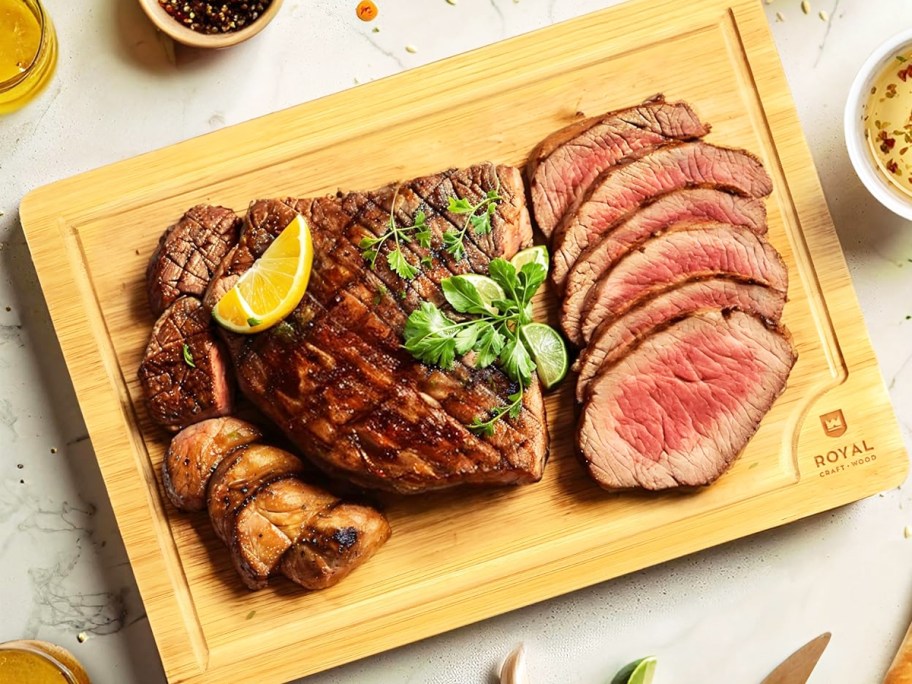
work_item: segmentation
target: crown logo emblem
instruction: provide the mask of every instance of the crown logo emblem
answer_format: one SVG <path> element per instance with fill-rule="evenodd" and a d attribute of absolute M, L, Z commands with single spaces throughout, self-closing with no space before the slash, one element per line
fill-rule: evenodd
<path fill-rule="evenodd" d="M 839 410 L 827 413 L 820 416 L 820 420 L 825 434 L 831 437 L 840 437 L 847 431 L 847 424 L 844 416 L 842 410 Z"/>

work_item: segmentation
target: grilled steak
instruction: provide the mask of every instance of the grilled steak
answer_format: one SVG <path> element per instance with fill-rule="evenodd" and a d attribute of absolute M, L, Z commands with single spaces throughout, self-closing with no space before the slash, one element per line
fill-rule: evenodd
<path fill-rule="evenodd" d="M 594 182 L 579 207 L 567 215 L 552 237 L 553 266 L 552 280 L 562 288 L 568 273 L 580 255 L 618 222 L 647 202 L 669 192 L 686 188 L 712 186 L 745 196 L 766 197 L 772 190 L 771 180 L 759 161 L 748 152 L 718 147 L 700 142 L 693 142 L 663 147 L 638 160 L 610 169 Z"/>
<path fill-rule="evenodd" d="M 495 434 L 485 438 L 470 431 L 468 424 L 506 402 L 515 387 L 498 368 L 477 370 L 462 362 L 446 371 L 422 365 L 401 348 L 405 319 L 423 300 L 445 305 L 439 284 L 444 277 L 467 270 L 483 270 L 492 253 L 508 257 L 531 241 L 531 230 L 524 206 L 522 181 L 516 169 L 487 165 L 421 178 L 373 192 L 342 194 L 328 198 L 256 202 L 248 212 L 241 244 L 231 265 L 206 297 L 211 304 L 261 253 L 298 211 L 311 226 L 315 255 L 308 293 L 293 313 L 274 329 L 229 343 L 242 391 L 323 469 L 364 486 L 411 493 L 462 484 L 522 484 L 540 480 L 548 449 L 542 395 L 537 384 L 527 390 L 519 418 L 497 421 Z M 405 257 L 416 266 L 424 256 L 432 261 L 416 279 L 404 282 L 386 264 L 387 245 L 377 257 L 375 270 L 370 270 L 358 246 L 365 235 L 382 235 L 387 229 L 391 209 L 399 226 L 412 226 L 418 211 L 424 211 L 433 240 L 429 251 L 410 242 Z M 466 260 L 456 261 L 442 251 L 442 233 L 465 222 L 465 215 L 447 215 L 447 195 L 477 203 L 492 189 L 501 195 L 489 235 L 474 235 Z"/>
<path fill-rule="evenodd" d="M 596 327 L 604 321 L 612 320 L 633 306 L 639 299 L 691 280 L 719 275 L 766 285 L 783 293 L 787 291 L 788 280 L 786 267 L 779 254 L 765 239 L 742 227 L 718 223 L 689 224 L 648 241 L 620 261 L 593 286 L 584 306 L 584 315 L 580 328 L 582 338 L 589 342 Z"/>
<path fill-rule="evenodd" d="M 606 322 L 596 328 L 591 340 L 574 366 L 578 373 L 576 392 L 577 400 L 582 403 L 586 399 L 589 383 L 601 370 L 620 360 L 634 347 L 654 331 L 674 320 L 701 310 L 738 310 L 753 314 L 773 322 L 778 322 L 785 302 L 785 293 L 762 285 L 745 283 L 725 278 L 714 277 L 687 283 L 639 302 L 636 306 L 620 317 Z"/>
<path fill-rule="evenodd" d="M 147 282 L 150 307 L 155 315 L 159 315 L 179 297 L 183 295 L 202 297 L 215 270 L 230 248 L 236 244 L 239 237 L 241 221 L 232 210 L 222 207 L 198 204 L 186 212 L 178 222 L 168 228 L 163 234 L 147 268 Z"/>
<path fill-rule="evenodd" d="M 213 333 L 210 314 L 197 298 L 181 297 L 161 315 L 155 325 L 138 373 L 151 417 L 155 422 L 169 430 L 178 430 L 190 424 L 231 412 L 233 391 L 227 373 L 225 356 Z"/>
<path fill-rule="evenodd" d="M 233 417 L 213 418 L 187 427 L 172 439 L 163 463 L 163 481 L 168 497 L 178 509 L 188 511 L 200 511 L 206 509 L 206 495 L 209 479 L 223 458 L 236 449 L 261 439 L 262 435 L 259 429 L 251 424 Z"/>
<path fill-rule="evenodd" d="M 609 489 L 641 488 L 655 490 L 679 486 L 707 485 L 721 476 L 756 431 L 761 420 L 783 390 L 796 355 L 785 335 L 748 313 L 715 311 L 686 317 L 649 337 L 619 362 L 607 367 L 592 381 L 576 439 L 585 463 L 600 486 Z"/>
<path fill-rule="evenodd" d="M 535 218 L 540 229 L 549 237 L 565 213 L 579 198 L 600 173 L 612 166 L 641 156 L 668 142 L 701 138 L 709 132 L 709 126 L 701 122 L 690 106 L 683 102 L 669 103 L 660 95 L 637 106 L 578 121 L 548 136 L 532 153 L 527 169 Z"/>
<path fill-rule="evenodd" d="M 745 198 L 709 188 L 696 188 L 676 191 L 663 196 L 636 212 L 629 218 L 608 231 L 606 235 L 579 256 L 567 277 L 561 312 L 561 322 L 565 333 L 571 341 L 578 345 L 582 344 L 579 326 L 583 306 L 592 286 L 625 254 L 648 238 L 659 234 L 672 225 L 683 222 L 707 220 L 745 226 L 757 234 L 766 234 L 766 211 L 762 201 L 755 198 Z"/>
<path fill-rule="evenodd" d="M 280 572 L 307 589 L 321 589 L 335 584 L 370 557 L 390 537 L 390 528 L 385 518 L 373 508 L 344 502 L 327 492 L 304 482 L 301 478 L 304 466 L 298 458 L 280 449 L 249 442 L 260 434 L 256 427 L 233 418 L 208 421 L 189 427 L 175 437 L 163 466 L 163 477 L 169 497 L 176 506 L 184 510 L 198 510 L 199 487 L 206 491 L 210 517 L 217 535 L 229 546 L 233 563 L 247 586 L 252 589 L 264 588 L 270 578 Z M 176 492 L 168 483 L 191 483 L 190 493 Z"/>

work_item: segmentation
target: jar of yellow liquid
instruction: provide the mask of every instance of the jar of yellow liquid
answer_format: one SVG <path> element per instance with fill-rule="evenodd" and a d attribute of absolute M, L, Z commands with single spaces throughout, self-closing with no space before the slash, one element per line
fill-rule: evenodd
<path fill-rule="evenodd" d="M 57 59 L 57 39 L 53 25 L 39 0 L 0 0 L 0 115 L 18 109 L 38 94 L 51 78 Z"/>
<path fill-rule="evenodd" d="M 91 684 L 88 676 L 82 667 L 70 652 L 49 642 L 26 640 L 0 643 L 0 684 Z"/>

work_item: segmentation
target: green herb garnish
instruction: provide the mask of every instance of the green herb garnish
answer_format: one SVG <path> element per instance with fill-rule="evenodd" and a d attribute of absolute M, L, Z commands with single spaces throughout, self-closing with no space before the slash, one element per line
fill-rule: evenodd
<path fill-rule="evenodd" d="M 470 226 L 475 234 L 482 235 L 491 232 L 491 217 L 496 211 L 496 204 L 503 199 L 499 194 L 498 190 L 489 190 L 480 202 L 473 204 L 464 198 L 449 197 L 448 211 L 457 214 L 467 216 L 460 230 L 452 229 L 447 230 L 443 235 L 445 250 L 458 260 L 463 258 L 465 254 L 464 239 Z"/>
<path fill-rule="evenodd" d="M 187 344 L 182 344 L 182 353 L 184 362 L 191 368 L 196 368 L 192 354 L 190 349 Z"/>
<path fill-rule="evenodd" d="M 383 245 L 390 238 L 394 239 L 395 247 L 388 252 L 386 257 L 389 267 L 401 278 L 405 280 L 413 280 L 421 270 L 408 262 L 402 250 L 402 245 L 416 239 L 421 247 L 426 249 L 430 247 L 432 234 L 428 226 L 425 212 L 419 210 L 415 215 L 413 225 L 405 227 L 398 226 L 395 219 L 395 212 L 398 195 L 398 189 L 393 197 L 387 230 L 380 236 L 365 236 L 359 243 L 363 258 L 368 261 L 372 271 L 375 267 L 376 260 Z"/>
<path fill-rule="evenodd" d="M 262 320 L 254 317 L 250 317 L 247 319 L 247 323 L 249 327 L 255 327 L 261 324 Z"/>
<path fill-rule="evenodd" d="M 536 365 L 519 332 L 522 326 L 532 322 L 528 305 L 547 275 L 547 268 L 538 262 L 527 262 L 519 271 L 508 261 L 498 257 L 489 263 L 489 277 L 503 289 L 504 299 L 487 302 L 469 278 L 456 276 L 440 281 L 443 292 L 449 304 L 458 312 L 472 316 L 466 320 L 457 322 L 449 318 L 432 303 L 425 302 L 409 316 L 406 324 L 404 348 L 420 361 L 446 369 L 451 368 L 456 357 L 475 352 L 474 367 L 483 368 L 496 362 L 510 379 L 518 385 L 518 389 L 508 397 L 509 403 L 492 409 L 484 419 L 478 417 L 469 425 L 472 430 L 487 435 L 493 434 L 495 423 L 504 416 L 517 417 L 521 410 L 523 393 L 531 384 Z"/>

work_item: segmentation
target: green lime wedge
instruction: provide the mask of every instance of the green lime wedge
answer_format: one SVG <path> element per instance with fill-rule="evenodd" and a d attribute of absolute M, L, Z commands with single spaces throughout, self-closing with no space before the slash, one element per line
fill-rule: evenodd
<path fill-rule="evenodd" d="M 545 388 L 551 388 L 560 382 L 566 375 L 569 367 L 568 353 L 564 340 L 554 328 L 542 323 L 530 323 L 523 326 L 520 330 L 520 335 L 532 358 L 535 362 L 538 375 Z"/>
<path fill-rule="evenodd" d="M 622 668 L 612 680 L 610 684 L 652 684 L 655 672 L 657 661 L 655 657 L 650 656 L 635 661 Z"/>
<path fill-rule="evenodd" d="M 519 251 L 510 261 L 518 273 L 521 270 L 522 266 L 529 262 L 537 262 L 544 266 L 546 270 L 549 268 L 549 253 L 547 247 L 542 245 L 538 245 Z"/>
<path fill-rule="evenodd" d="M 484 275 L 473 273 L 461 275 L 460 277 L 472 284 L 478 292 L 485 306 L 491 314 L 497 315 L 498 309 L 492 303 L 496 301 L 505 299 L 506 296 L 504 291 L 499 284 L 489 277 Z"/>

